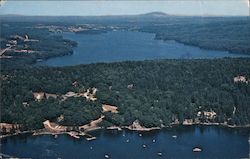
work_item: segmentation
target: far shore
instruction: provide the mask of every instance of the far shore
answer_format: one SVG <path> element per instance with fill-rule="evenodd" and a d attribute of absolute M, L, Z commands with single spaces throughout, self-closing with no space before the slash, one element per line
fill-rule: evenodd
<path fill-rule="evenodd" d="M 54 136 L 62 134 L 67 134 L 74 138 L 79 139 L 80 137 L 78 136 L 88 136 L 87 140 L 94 138 L 94 139 L 96 138 L 86 133 L 89 133 L 98 130 L 104 129 L 109 130 L 119 130 L 117 131 L 127 130 L 141 132 L 146 132 L 156 130 L 161 130 L 165 128 L 170 128 L 174 126 L 196 126 L 200 125 L 207 126 L 220 126 L 230 128 L 250 128 L 250 124 L 244 125 L 230 125 L 223 123 L 194 123 L 184 124 L 172 123 L 168 126 L 158 127 L 154 127 L 148 128 L 144 127 L 137 129 L 134 128 L 134 129 L 129 126 L 117 126 L 103 127 L 99 127 L 93 128 L 87 131 L 80 132 L 72 131 L 59 132 L 55 133 L 56 132 L 50 132 L 45 129 L 31 130 L 23 131 L 19 131 L 12 134 L 10 134 L 0 135 L 0 139 L 23 134 L 32 134 L 33 136 L 46 135 L 54 135 Z"/>

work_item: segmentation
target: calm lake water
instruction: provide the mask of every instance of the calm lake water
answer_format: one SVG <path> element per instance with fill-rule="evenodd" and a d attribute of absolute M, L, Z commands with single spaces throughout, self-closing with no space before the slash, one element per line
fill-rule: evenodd
<path fill-rule="evenodd" d="M 63 158 L 100 159 L 104 158 L 105 154 L 108 154 L 110 158 L 117 159 L 137 159 L 174 158 L 186 159 L 191 158 L 207 158 L 211 159 L 213 158 L 226 159 L 247 158 L 249 155 L 249 145 L 248 141 L 249 129 L 234 129 L 209 126 L 187 126 L 189 127 L 180 126 L 174 128 L 158 131 L 143 133 L 140 137 L 138 132 L 126 131 L 102 130 L 91 133 L 97 137 L 97 139 L 92 141 L 88 141 L 83 138 L 79 139 L 74 139 L 66 135 L 59 135 L 57 139 L 50 135 L 35 136 L 27 135 L 16 136 L 2 139 L 1 144 L 2 153 L 19 157 L 42 158 Z M 192 149 L 197 146 L 201 148 L 203 152 L 193 152 Z M 162 152 L 162 156 L 158 156 L 158 152 Z M 142 147 L 145 143 L 146 148 Z M 176 138 L 172 137 L 176 135 Z"/>
<path fill-rule="evenodd" d="M 201 49 L 197 47 L 185 45 L 174 41 L 170 41 L 154 40 L 155 35 L 150 33 L 139 32 L 125 31 L 113 31 L 108 33 L 98 34 L 85 34 L 63 33 L 62 34 L 65 39 L 69 39 L 77 42 L 78 46 L 74 48 L 74 54 L 69 56 L 58 57 L 49 59 L 45 61 L 38 63 L 42 65 L 55 66 L 68 66 L 82 64 L 86 64 L 100 62 L 112 62 L 132 60 L 141 60 L 164 59 L 186 59 L 209 58 L 236 57 L 246 57 L 246 55 L 229 54 L 227 51 L 221 51 L 209 50 Z"/>

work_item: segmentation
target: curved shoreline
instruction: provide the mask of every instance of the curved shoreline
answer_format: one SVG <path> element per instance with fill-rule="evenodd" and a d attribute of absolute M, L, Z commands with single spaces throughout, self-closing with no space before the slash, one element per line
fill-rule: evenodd
<path fill-rule="evenodd" d="M 117 131 L 127 130 L 141 132 L 147 132 L 155 130 L 159 130 L 159 131 L 165 128 L 171 128 L 174 126 L 217 126 L 227 128 L 237 129 L 238 128 L 250 128 L 250 124 L 244 125 L 230 125 L 222 123 L 201 123 L 183 124 L 177 124 L 173 123 L 168 126 L 146 128 L 146 127 L 138 129 L 134 129 L 129 126 L 119 126 L 101 127 L 97 127 L 87 131 L 83 132 L 70 131 L 60 132 L 55 133 L 47 131 L 46 129 L 30 130 L 25 131 L 21 132 L 16 132 L 12 134 L 9 134 L 1 135 L 0 138 L 1 139 L 13 136 L 15 136 L 23 134 L 32 134 L 32 136 L 47 135 L 54 135 L 67 134 L 74 138 L 79 138 L 79 136 L 86 136 L 90 135 L 88 134 L 87 133 L 102 129 L 103 130 L 119 130 Z M 86 138 L 87 140 L 89 139 L 87 138 Z"/>

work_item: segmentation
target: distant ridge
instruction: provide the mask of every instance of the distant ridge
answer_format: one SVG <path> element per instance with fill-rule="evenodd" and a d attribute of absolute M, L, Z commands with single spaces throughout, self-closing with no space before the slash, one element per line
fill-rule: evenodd
<path fill-rule="evenodd" d="M 151 12 L 149 13 L 142 14 L 139 16 L 143 16 L 154 17 L 162 17 L 171 16 L 169 14 L 162 12 Z"/>
<path fill-rule="evenodd" d="M 30 15 L 14 14 L 4 14 L 0 16 L 7 17 L 21 17 L 19 16 L 28 17 L 119 17 L 124 16 L 128 17 L 139 16 L 156 17 L 161 17 L 170 16 L 169 14 L 162 12 L 151 12 L 149 13 L 138 14 L 130 15 L 85 15 L 87 16 L 83 15 L 64 15 L 60 16 L 56 15 Z"/>

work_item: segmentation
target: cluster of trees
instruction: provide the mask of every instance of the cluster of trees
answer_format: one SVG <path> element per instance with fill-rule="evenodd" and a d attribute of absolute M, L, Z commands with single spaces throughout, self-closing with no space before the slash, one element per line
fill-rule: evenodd
<path fill-rule="evenodd" d="M 229 59 L 199 60 L 166 60 L 134 62 L 122 62 L 106 64 L 98 64 L 82 65 L 71 67 L 59 68 L 41 67 L 39 66 L 15 70 L 11 72 L 3 70 L 2 75 L 9 75 L 9 78 L 1 81 L 1 122 L 24 124 L 26 128 L 38 128 L 42 127 L 42 122 L 47 119 L 55 121 L 58 116 L 64 115 L 64 120 L 59 124 L 66 125 L 80 125 L 88 123 L 89 121 L 100 117 L 102 109 L 101 107 L 102 103 L 114 105 L 118 106 L 119 114 L 105 113 L 106 118 L 102 124 L 107 125 L 115 124 L 118 125 L 130 125 L 136 118 L 146 127 L 165 125 L 169 124 L 177 119 L 181 122 L 185 119 L 196 119 L 198 111 L 214 111 L 218 114 L 212 122 L 222 122 L 226 121 L 230 124 L 243 125 L 250 123 L 250 84 L 244 83 L 234 83 L 233 79 L 235 76 L 242 75 L 248 78 L 250 77 L 250 59 Z M 69 91 L 80 92 L 92 87 L 97 87 L 97 101 L 88 101 L 84 98 L 70 98 L 64 101 L 60 99 L 46 99 L 39 102 L 34 100 L 32 92 L 41 92 L 54 93 L 59 95 L 67 93 Z M 24 107 L 23 102 L 29 103 L 29 106 Z M 77 80 L 77 85 L 71 85 Z M 233 112 L 236 107 L 235 115 Z"/>

